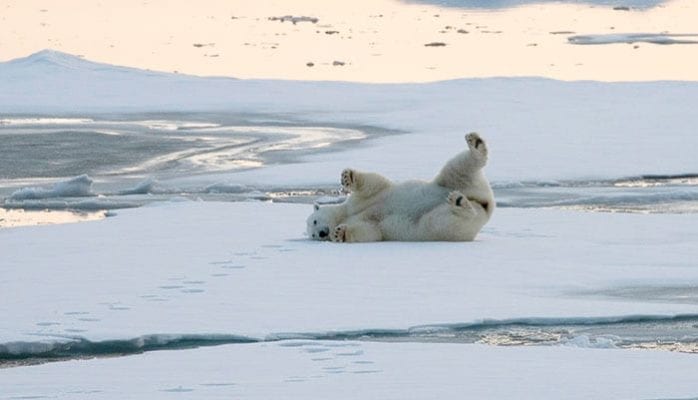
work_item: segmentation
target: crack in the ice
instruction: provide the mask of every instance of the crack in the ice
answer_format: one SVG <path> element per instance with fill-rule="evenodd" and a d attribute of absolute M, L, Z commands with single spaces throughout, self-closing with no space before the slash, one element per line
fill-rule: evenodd
<path fill-rule="evenodd" d="M 310 341 L 335 341 L 425 342 L 436 343 L 478 343 L 498 346 L 565 345 L 588 347 L 650 349 L 692 353 L 698 353 L 698 313 L 674 316 L 638 316 L 595 318 L 535 318 L 508 320 L 487 320 L 471 323 L 423 325 L 404 329 L 371 329 L 314 333 L 278 333 L 259 338 L 238 335 L 216 334 L 152 334 L 126 340 L 91 341 L 81 337 L 61 336 L 58 342 L 12 342 L 0 344 L 0 367 L 12 366 L 81 358 L 124 356 L 159 350 L 175 350 L 235 344 L 264 343 L 281 342 L 290 347 L 299 340 Z"/>

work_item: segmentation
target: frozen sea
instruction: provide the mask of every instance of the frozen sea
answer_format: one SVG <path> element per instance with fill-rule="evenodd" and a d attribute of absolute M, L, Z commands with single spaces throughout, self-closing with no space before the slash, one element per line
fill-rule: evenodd
<path fill-rule="evenodd" d="M 0 64 L 0 194 L 4 212 L 97 214 L 98 221 L 0 229 L 0 399 L 37 398 L 358 398 L 578 398 L 685 399 L 698 397 L 698 157 L 698 113 L 698 84 L 691 82 L 601 83 L 525 78 L 468 79 L 422 84 L 377 84 L 243 80 L 182 76 L 97 64 L 68 54 L 48 51 Z M 465 148 L 463 134 L 478 130 L 488 141 L 492 154 L 486 171 L 494 187 L 499 209 L 472 243 L 376 243 L 345 245 L 309 241 L 302 232 L 313 201 L 341 201 L 337 174 L 347 166 L 379 172 L 395 180 L 430 179 L 447 158 Z"/>

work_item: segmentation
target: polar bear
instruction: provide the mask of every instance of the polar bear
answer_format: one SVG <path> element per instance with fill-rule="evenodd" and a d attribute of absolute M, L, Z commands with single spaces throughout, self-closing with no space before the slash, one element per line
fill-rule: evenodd
<path fill-rule="evenodd" d="M 397 184 L 378 174 L 346 169 L 341 173 L 341 184 L 350 194 L 344 202 L 338 205 L 321 206 L 314 204 L 314 212 L 307 218 L 307 233 L 310 238 L 316 240 L 330 240 L 334 242 L 367 242 L 387 240 L 394 241 L 471 241 L 490 218 L 495 208 L 494 194 L 482 170 L 487 161 L 488 151 L 486 142 L 475 132 L 465 135 L 469 149 L 449 160 L 432 182 L 418 181 L 409 181 Z"/>

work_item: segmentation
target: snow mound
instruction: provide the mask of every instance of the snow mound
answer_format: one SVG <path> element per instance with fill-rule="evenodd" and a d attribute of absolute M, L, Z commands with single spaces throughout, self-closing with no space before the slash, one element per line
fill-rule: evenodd
<path fill-rule="evenodd" d="M 70 179 L 54 184 L 52 188 L 48 189 L 40 187 L 31 187 L 23 188 L 14 192 L 10 195 L 9 200 L 15 201 L 26 200 L 31 200 L 64 197 L 85 197 L 94 196 L 91 190 L 93 181 L 88 175 L 81 175 Z"/>
<path fill-rule="evenodd" d="M 25 57 L 12 60 L 5 63 L 9 71 L 19 71 L 23 70 L 52 72 L 61 71 L 89 72 L 100 73 L 112 71 L 125 72 L 136 72 L 140 74 L 153 75 L 170 75 L 170 74 L 159 72 L 146 71 L 134 68 L 115 66 L 86 60 L 81 57 L 58 51 L 49 49 L 43 50 Z"/>

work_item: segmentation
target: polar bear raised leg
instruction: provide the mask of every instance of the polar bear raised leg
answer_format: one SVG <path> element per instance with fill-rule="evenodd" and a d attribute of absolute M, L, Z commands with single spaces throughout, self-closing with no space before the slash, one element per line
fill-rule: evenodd
<path fill-rule="evenodd" d="M 455 215 L 464 217 L 473 216 L 476 214 L 476 210 L 472 202 L 459 191 L 452 191 L 447 198 L 447 202 L 450 206 L 450 211 Z"/>
<path fill-rule="evenodd" d="M 364 198 L 368 198 L 377 194 L 391 186 L 391 181 L 381 175 L 374 173 L 370 173 L 360 172 L 353 169 L 345 169 L 341 174 L 341 182 L 344 189 L 356 196 Z"/>
<path fill-rule="evenodd" d="M 481 204 L 471 201 L 461 193 L 457 191 L 453 191 L 449 195 L 445 203 L 435 208 L 421 217 L 415 231 L 420 233 L 421 237 L 415 238 L 415 240 L 467 241 L 473 240 L 479 231 L 488 219 L 487 212 Z"/>
<path fill-rule="evenodd" d="M 373 242 L 382 240 L 382 235 L 378 226 L 372 223 L 363 221 L 357 221 L 345 224 L 341 224 L 334 228 L 334 229 L 330 234 L 330 240 L 334 242 Z"/>
<path fill-rule="evenodd" d="M 476 132 L 466 134 L 465 139 L 470 150 L 459 154 L 447 162 L 435 179 L 434 182 L 439 185 L 444 187 L 453 189 L 466 187 L 471 183 L 473 176 L 485 166 L 487 162 L 488 151 L 486 143 Z"/>

